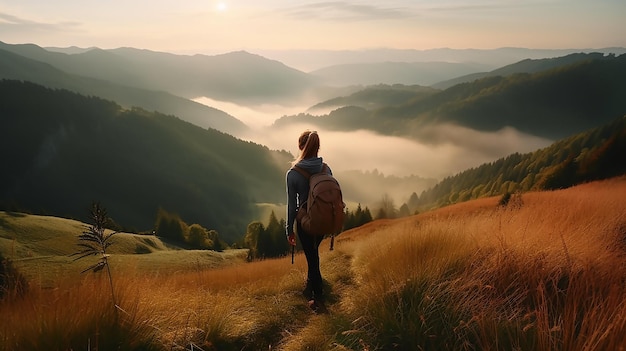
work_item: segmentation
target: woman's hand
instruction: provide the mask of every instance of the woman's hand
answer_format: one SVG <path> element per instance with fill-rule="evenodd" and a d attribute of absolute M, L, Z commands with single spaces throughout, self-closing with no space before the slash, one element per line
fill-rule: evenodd
<path fill-rule="evenodd" d="M 296 242 L 295 235 L 294 233 L 290 233 L 287 238 L 288 241 L 291 246 L 296 246 Z"/>

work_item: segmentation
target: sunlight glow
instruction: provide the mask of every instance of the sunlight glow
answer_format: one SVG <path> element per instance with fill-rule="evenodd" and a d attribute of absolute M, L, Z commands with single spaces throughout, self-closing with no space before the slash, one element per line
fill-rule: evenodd
<path fill-rule="evenodd" d="M 216 8 L 218 12 L 225 12 L 227 9 L 227 4 L 224 2 L 218 2 L 216 6 Z"/>

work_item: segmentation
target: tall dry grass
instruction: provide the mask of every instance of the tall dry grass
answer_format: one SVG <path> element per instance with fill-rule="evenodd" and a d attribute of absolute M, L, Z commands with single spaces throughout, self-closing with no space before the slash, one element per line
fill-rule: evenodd
<path fill-rule="evenodd" d="M 0 350 L 181 350 L 193 348 L 197 350 L 219 350 L 264 349 L 279 342 L 283 332 L 302 325 L 301 318 L 309 314 L 299 294 L 302 288 L 305 274 L 305 261 L 303 255 L 298 255 L 294 266 L 288 259 L 270 260 L 218 269 L 200 269 L 168 274 L 152 273 L 148 274 L 130 269 L 118 270 L 112 265 L 115 292 L 120 308 L 117 315 L 112 307 L 107 278 L 101 274 L 91 274 L 79 280 L 62 281 L 54 288 L 32 286 L 28 293 L 20 298 L 6 299 L 0 303 Z"/>
<path fill-rule="evenodd" d="M 56 283 L 53 288 L 37 287 L 36 280 L 25 296 L 12 295 L 0 302 L 0 350 L 46 349 L 61 350 L 367 350 L 621 350 L 626 346 L 626 202 L 626 179 L 621 178 L 560 191 L 524 194 L 522 207 L 498 208 L 496 198 L 473 201 L 404 219 L 375 222 L 338 236 L 334 251 L 323 250 L 328 243 L 322 243 L 322 269 L 328 293 L 329 315 L 312 315 L 300 294 L 307 270 L 304 257 L 297 254 L 295 266 L 288 258 L 214 268 L 198 267 L 181 270 L 147 270 L 135 265 L 123 265 L 124 260 L 110 261 L 120 312 L 117 320 L 105 277 L 95 274 Z"/>
<path fill-rule="evenodd" d="M 111 303 L 111 296 L 107 279 L 94 279 L 90 277 L 71 285 L 61 284 L 57 287 L 50 289 L 31 287 L 26 296 L 3 301 L 0 305 L 0 313 L 2 317 L 0 324 L 0 350 L 71 350 L 142 349 L 151 350 L 150 344 L 155 335 L 147 320 L 136 320 L 140 306 L 137 292 L 132 284 L 124 284 L 120 291 L 119 300 L 124 306 L 123 317 L 119 319 Z"/>
<path fill-rule="evenodd" d="M 617 350 L 626 347 L 626 301 L 624 241 L 626 237 L 626 187 L 623 180 L 613 180 L 555 192 L 525 194 L 522 208 L 508 209 L 497 208 L 495 199 L 478 201 L 419 216 L 373 234 L 355 252 L 355 269 L 359 282 L 354 294 L 348 295 L 343 303 L 346 313 L 352 316 L 357 329 L 367 340 L 370 349 L 505 350 Z"/>

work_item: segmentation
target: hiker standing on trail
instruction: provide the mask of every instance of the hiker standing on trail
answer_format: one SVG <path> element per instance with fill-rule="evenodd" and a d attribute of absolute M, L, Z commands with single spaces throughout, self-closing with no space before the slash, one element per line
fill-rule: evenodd
<path fill-rule="evenodd" d="M 301 225 L 296 219 L 298 210 L 303 203 L 306 202 L 309 194 L 309 182 L 306 177 L 295 169 L 291 168 L 286 174 L 287 196 L 287 218 L 286 229 L 287 239 L 292 246 L 296 245 L 294 230 L 294 225 L 306 257 L 308 268 L 306 285 L 303 294 L 309 301 L 309 305 L 314 309 L 323 303 L 324 299 L 322 285 L 322 278 L 320 270 L 319 246 L 324 236 L 317 236 L 306 234 Z M 325 168 L 328 173 L 331 173 L 330 168 L 324 165 L 322 158 L 317 156 L 320 145 L 320 140 L 316 131 L 305 131 L 300 136 L 298 140 L 298 146 L 300 151 L 300 155 L 292 164 L 311 174 L 319 173 Z"/>

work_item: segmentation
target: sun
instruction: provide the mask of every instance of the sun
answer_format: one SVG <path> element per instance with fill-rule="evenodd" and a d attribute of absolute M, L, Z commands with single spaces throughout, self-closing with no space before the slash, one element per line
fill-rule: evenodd
<path fill-rule="evenodd" d="M 224 2 L 218 2 L 216 6 L 216 8 L 218 12 L 225 12 L 227 9 L 227 4 Z"/>

